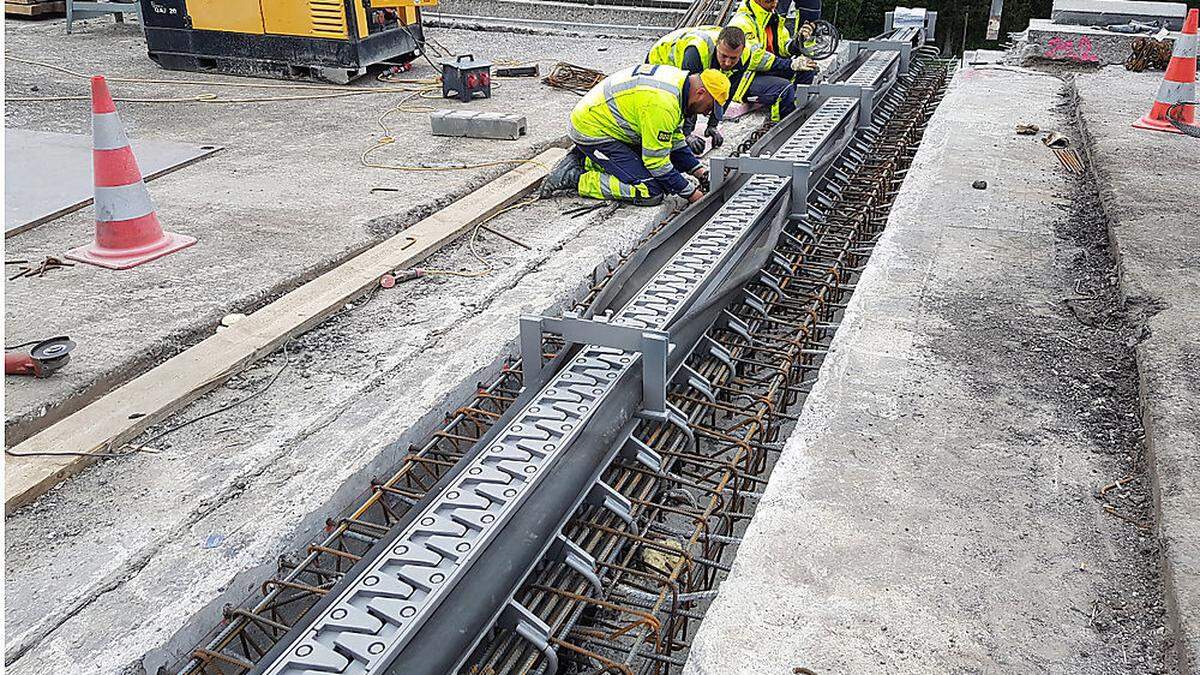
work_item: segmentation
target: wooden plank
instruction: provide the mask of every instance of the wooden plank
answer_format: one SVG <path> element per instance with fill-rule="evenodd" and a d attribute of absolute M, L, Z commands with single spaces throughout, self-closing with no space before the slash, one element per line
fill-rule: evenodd
<path fill-rule="evenodd" d="M 46 2 L 26 3 L 5 1 L 5 15 L 32 16 L 39 16 L 45 14 L 65 12 L 65 0 L 56 0 L 58 1 Z"/>
<path fill-rule="evenodd" d="M 438 250 L 444 244 L 522 197 L 534 188 L 566 151 L 554 147 L 476 191 L 295 290 L 222 331 L 206 339 L 15 446 L 5 457 L 5 513 L 28 503 L 96 459 L 93 455 L 116 449 L 253 362 L 272 352 L 289 338 L 310 329 L 341 308 L 346 302 L 375 286 L 380 276 L 395 269 L 412 267 Z M 78 452 L 85 456 L 14 456 L 14 454 Z"/>

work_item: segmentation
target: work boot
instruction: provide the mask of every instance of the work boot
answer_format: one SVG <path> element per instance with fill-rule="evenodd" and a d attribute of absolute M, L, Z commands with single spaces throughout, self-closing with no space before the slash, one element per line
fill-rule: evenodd
<path fill-rule="evenodd" d="M 543 181 L 540 192 L 541 197 L 548 197 L 558 193 L 569 191 L 577 192 L 579 179 L 584 174 L 583 155 L 577 149 L 573 148 L 551 170 Z"/>
<path fill-rule="evenodd" d="M 631 203 L 636 206 L 644 206 L 648 207 L 661 205 L 664 200 L 663 194 L 655 194 L 657 195 L 645 196 L 636 196 L 632 198 Z"/>

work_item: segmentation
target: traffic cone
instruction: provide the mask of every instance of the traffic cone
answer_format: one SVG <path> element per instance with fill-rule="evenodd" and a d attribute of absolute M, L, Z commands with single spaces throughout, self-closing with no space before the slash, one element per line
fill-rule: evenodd
<path fill-rule="evenodd" d="M 1181 133 L 1167 118 L 1168 111 L 1173 104 L 1184 102 L 1192 102 L 1196 101 L 1197 41 L 1197 29 L 1200 22 L 1200 9 L 1190 9 L 1181 34 L 1175 37 L 1173 52 L 1151 111 L 1132 124 L 1134 128 Z M 1175 115 L 1176 120 L 1188 125 L 1195 124 L 1195 105 L 1183 105 L 1176 108 Z"/>
<path fill-rule="evenodd" d="M 163 231 L 103 76 L 94 76 L 91 80 L 93 135 L 95 238 L 91 244 L 70 250 L 64 257 L 111 269 L 127 269 L 172 253 L 196 243 L 194 238 Z"/>

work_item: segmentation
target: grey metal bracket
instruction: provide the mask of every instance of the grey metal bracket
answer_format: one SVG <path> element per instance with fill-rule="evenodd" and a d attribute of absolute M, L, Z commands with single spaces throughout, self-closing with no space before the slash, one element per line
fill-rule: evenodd
<path fill-rule="evenodd" d="M 623 495 L 603 481 L 597 481 L 585 497 L 584 503 L 606 509 L 628 524 L 633 531 L 637 531 L 636 521 L 632 518 L 632 503 Z M 654 469 L 658 470 L 659 466 Z"/>
<path fill-rule="evenodd" d="M 849 61 L 854 61 L 860 54 L 878 51 L 896 51 L 900 53 L 900 61 L 898 73 L 902 75 L 908 73 L 911 60 L 912 44 L 906 41 L 892 40 L 872 40 L 868 41 L 851 41 Z"/>
<path fill-rule="evenodd" d="M 703 396 L 712 403 L 716 403 L 716 396 L 711 384 L 704 376 L 685 363 L 681 368 L 681 372 L 685 375 L 688 385 L 697 390 Z"/>
<path fill-rule="evenodd" d="M 634 436 L 630 436 L 626 443 L 622 445 L 619 456 L 623 459 L 641 464 L 656 473 L 661 471 L 663 461 L 661 455 L 655 451 L 642 441 Z"/>
<path fill-rule="evenodd" d="M 526 387 L 541 388 L 549 378 L 550 373 L 542 362 L 541 335 L 545 332 L 560 335 L 567 344 L 586 344 L 642 354 L 642 405 L 645 412 L 652 416 L 665 417 L 668 412 L 666 397 L 667 373 L 667 360 L 670 349 L 669 334 L 664 331 L 643 329 L 611 323 L 605 317 L 583 318 L 573 313 L 566 313 L 560 318 L 525 315 L 520 318 L 520 342 L 522 370 Z"/>
<path fill-rule="evenodd" d="M 514 600 L 510 600 L 502 611 L 498 619 L 497 624 L 502 627 L 512 631 L 533 645 L 543 654 L 547 662 L 546 672 L 555 674 L 558 670 L 558 661 L 557 654 L 550 643 L 550 629 L 542 620 L 525 607 Z"/>
<path fill-rule="evenodd" d="M 705 338 L 708 348 L 708 353 L 726 366 L 731 373 L 737 373 L 736 366 L 728 349 L 711 337 L 706 335 Z"/>
<path fill-rule="evenodd" d="M 776 293 L 779 297 L 784 297 L 787 295 L 783 290 L 779 279 L 765 270 L 759 272 L 759 282 L 766 286 Z"/>
<path fill-rule="evenodd" d="M 598 595 L 603 593 L 602 583 L 595 571 L 596 565 L 595 559 L 576 543 L 560 533 L 547 551 L 546 559 L 560 562 L 580 574 L 591 584 Z"/>
<path fill-rule="evenodd" d="M 807 198 L 812 171 L 812 164 L 807 161 L 796 161 L 766 157 L 738 156 L 740 157 L 711 157 L 710 162 L 710 175 L 712 183 L 712 191 L 716 192 L 727 179 L 725 173 L 727 168 L 732 171 L 731 177 L 737 174 L 768 174 L 791 179 L 791 212 L 789 216 L 794 219 L 803 217 L 807 209 Z"/>
<path fill-rule="evenodd" d="M 695 437 L 688 423 L 686 416 L 674 406 L 669 403 L 665 404 L 666 412 L 661 414 L 643 410 L 642 412 L 638 413 L 638 417 L 651 420 L 674 425 L 683 433 L 687 436 L 692 443 L 695 443 Z"/>
<path fill-rule="evenodd" d="M 753 340 L 750 334 L 748 325 L 738 317 L 725 309 L 723 316 L 725 323 L 729 330 L 743 338 L 749 344 L 753 344 Z"/>

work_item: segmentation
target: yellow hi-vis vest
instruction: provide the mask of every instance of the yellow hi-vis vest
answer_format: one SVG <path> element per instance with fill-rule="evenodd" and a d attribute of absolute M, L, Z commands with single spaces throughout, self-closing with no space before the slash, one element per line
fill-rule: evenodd
<path fill-rule="evenodd" d="M 779 57 L 792 57 L 786 48 L 791 36 L 785 19 L 774 12 L 765 9 L 752 0 L 743 0 L 728 25 L 739 27 L 744 32 L 747 44 L 747 52 L 753 49 L 762 50 Z M 733 95 L 734 100 L 741 101 L 753 78 L 753 72 L 746 72 Z"/>
<path fill-rule="evenodd" d="M 681 128 L 685 113 L 683 90 L 688 73 L 675 67 L 660 65 L 642 64 L 612 74 L 591 89 L 574 108 L 568 133 L 571 140 L 580 145 L 592 145 L 616 140 L 634 146 L 640 146 L 643 163 L 652 176 L 660 177 L 674 171 L 669 157 L 672 150 L 686 145 Z"/>
<path fill-rule="evenodd" d="M 686 50 L 690 47 L 695 47 L 700 57 L 701 63 L 704 69 L 719 67 L 716 61 L 716 47 L 722 26 L 701 26 L 678 29 L 660 38 L 650 50 L 647 61 L 652 64 L 667 65 L 683 68 Z M 775 65 L 776 57 L 765 50 L 747 45 L 743 50 L 739 66 L 731 70 L 722 70 L 724 74 L 731 77 L 736 73 L 747 71 L 756 71 L 761 72 L 771 70 Z"/>

